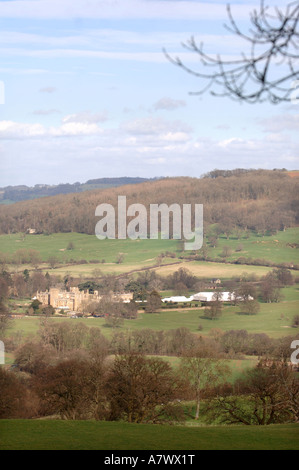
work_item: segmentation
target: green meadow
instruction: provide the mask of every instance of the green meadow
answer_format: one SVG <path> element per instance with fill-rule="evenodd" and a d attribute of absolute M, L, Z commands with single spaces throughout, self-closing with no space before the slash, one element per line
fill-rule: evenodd
<path fill-rule="evenodd" d="M 120 422 L 72 421 L 38 420 L 0 420 L 0 450 L 106 450 L 105 456 L 111 455 L 106 451 L 129 450 L 150 450 L 154 451 L 175 450 L 291 450 L 299 450 L 299 427 L 295 424 L 289 424 L 265 426 L 246 426 L 242 425 L 234 426 L 173 426 L 142 424 L 131 424 Z"/>
<path fill-rule="evenodd" d="M 268 272 L 269 268 L 265 266 L 242 265 L 228 264 L 241 257 L 270 261 L 275 264 L 286 263 L 299 264 L 299 257 L 298 250 L 295 246 L 299 238 L 299 228 L 291 228 L 283 232 L 264 237 L 254 234 L 239 239 L 233 235 L 228 239 L 220 236 L 217 248 L 209 247 L 208 252 L 209 257 L 219 260 L 224 247 L 228 247 L 231 251 L 225 263 L 205 263 L 196 261 L 188 262 L 179 258 L 183 255 L 188 256 L 188 252 L 181 253 L 181 242 L 174 240 L 128 240 L 98 240 L 95 235 L 90 235 L 75 233 L 64 233 L 45 235 L 35 235 L 13 234 L 0 236 L 0 251 L 11 261 L 13 255 L 20 250 L 35 250 L 40 254 L 41 260 L 39 267 L 44 270 L 49 270 L 62 275 L 71 271 L 74 275 L 89 276 L 96 270 L 106 273 L 120 274 L 144 268 L 157 266 L 157 259 L 161 253 L 172 252 L 172 257 L 167 256 L 159 260 L 162 265 L 173 264 L 158 269 L 162 274 L 171 272 L 177 268 L 179 262 L 200 277 L 217 275 L 228 278 L 246 271 L 261 276 Z M 50 257 L 55 257 L 57 261 L 55 268 L 51 268 L 48 262 Z M 19 265 L 12 265 L 11 268 L 21 270 L 29 266 Z M 119 255 L 123 255 L 121 263 L 117 263 Z M 68 249 L 70 243 L 74 249 Z M 73 265 L 68 264 L 74 262 L 78 263 Z"/>
<path fill-rule="evenodd" d="M 139 240 L 124 239 L 126 240 L 110 239 L 100 240 L 94 235 L 90 235 L 75 233 L 55 233 L 48 235 L 37 234 L 35 235 L 25 235 L 21 234 L 1 235 L 0 240 L 1 252 L 12 255 L 17 251 L 21 249 L 29 250 L 33 249 L 39 252 L 43 262 L 47 261 L 50 256 L 55 256 L 60 263 L 65 263 L 71 260 L 79 261 L 84 260 L 88 261 L 97 260 L 98 262 L 115 263 L 117 255 L 120 253 L 124 255 L 124 263 L 131 265 L 153 262 L 161 252 L 170 251 L 178 253 L 178 240 L 151 240 L 147 239 Z M 67 250 L 69 243 L 72 243 L 74 247 L 72 250 Z"/>
<path fill-rule="evenodd" d="M 254 234 L 250 234 L 247 238 L 243 237 L 239 239 L 233 236 L 228 239 L 222 235 L 218 240 L 218 245 L 214 248 L 210 248 L 209 255 L 213 257 L 220 257 L 224 247 L 231 248 L 231 255 L 226 258 L 228 261 L 232 261 L 242 257 L 268 260 L 275 264 L 276 263 L 292 263 L 297 264 L 299 261 L 299 257 L 298 248 L 295 248 L 295 244 L 298 244 L 299 238 L 299 228 L 297 227 L 283 231 L 279 231 L 275 235 L 267 236 L 268 235 L 263 236 Z"/>

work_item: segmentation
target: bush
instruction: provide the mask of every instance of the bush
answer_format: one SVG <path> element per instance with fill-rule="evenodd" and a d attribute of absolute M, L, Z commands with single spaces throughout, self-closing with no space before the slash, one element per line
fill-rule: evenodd
<path fill-rule="evenodd" d="M 298 328 L 299 326 L 299 314 L 298 314 L 293 317 L 292 326 L 294 328 Z"/>

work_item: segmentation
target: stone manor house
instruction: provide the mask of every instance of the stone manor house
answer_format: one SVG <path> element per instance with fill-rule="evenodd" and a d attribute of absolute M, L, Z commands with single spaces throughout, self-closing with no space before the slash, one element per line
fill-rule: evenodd
<path fill-rule="evenodd" d="M 51 288 L 45 292 L 37 292 L 35 298 L 40 301 L 44 305 L 50 305 L 56 310 L 61 310 L 73 312 L 80 312 L 83 305 L 92 302 L 99 302 L 103 296 L 99 294 L 98 290 L 93 293 L 89 293 L 89 291 L 82 291 L 77 287 L 71 287 L 69 291 L 56 288 Z M 123 293 L 121 294 L 112 294 L 112 301 L 130 302 L 133 297 L 133 293 Z"/>

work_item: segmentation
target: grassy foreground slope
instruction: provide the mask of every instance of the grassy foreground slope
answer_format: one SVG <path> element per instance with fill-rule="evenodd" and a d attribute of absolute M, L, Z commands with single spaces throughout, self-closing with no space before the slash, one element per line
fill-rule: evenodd
<path fill-rule="evenodd" d="M 0 450 L 132 450 L 299 450 L 299 426 L 295 424 L 263 426 L 225 426 L 202 427 L 171 426 L 119 423 L 111 422 L 77 421 L 60 421 L 0 420 Z"/>

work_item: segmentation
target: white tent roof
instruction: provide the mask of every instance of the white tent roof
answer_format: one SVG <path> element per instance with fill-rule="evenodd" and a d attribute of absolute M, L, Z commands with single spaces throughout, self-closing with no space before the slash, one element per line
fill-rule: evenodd
<path fill-rule="evenodd" d="M 188 298 L 184 296 L 174 296 L 162 299 L 162 302 L 185 302 L 196 301 L 209 302 L 215 300 L 215 291 L 211 291 L 213 292 L 200 292 L 189 297 Z M 220 301 L 227 302 L 233 300 L 235 300 L 235 294 L 230 292 L 220 292 L 218 293 L 222 295 L 219 298 Z M 249 295 L 249 300 L 253 300 L 254 299 L 250 296 Z M 243 300 L 240 296 L 237 300 Z"/>
<path fill-rule="evenodd" d="M 170 297 L 162 299 L 162 302 L 186 302 L 191 301 L 193 300 L 193 296 L 192 296 L 188 298 L 184 296 L 172 296 L 174 297 Z"/>
<path fill-rule="evenodd" d="M 193 296 L 193 300 L 204 301 L 211 301 L 215 300 L 215 292 L 202 292 L 198 293 Z M 219 298 L 220 301 L 229 301 L 237 299 L 235 293 L 227 292 L 220 292 L 218 293 L 222 295 Z M 254 299 L 250 296 L 249 295 L 249 300 L 253 300 Z M 240 296 L 237 300 L 243 300 Z"/>

